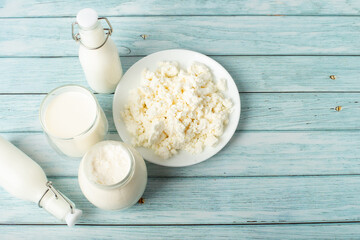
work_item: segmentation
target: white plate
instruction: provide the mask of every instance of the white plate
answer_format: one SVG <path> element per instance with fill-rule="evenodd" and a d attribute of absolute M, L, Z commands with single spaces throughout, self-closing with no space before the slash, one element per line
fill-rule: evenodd
<path fill-rule="evenodd" d="M 161 61 L 175 61 L 179 63 L 181 68 L 186 69 L 193 62 L 199 62 L 204 64 L 210 68 L 214 76 L 215 81 L 222 78 L 227 79 L 227 91 L 224 93 L 225 97 L 230 98 L 233 104 L 233 111 L 230 115 L 229 123 L 225 128 L 223 135 L 219 138 L 219 142 L 213 147 L 206 147 L 202 153 L 196 154 L 192 154 L 185 151 L 180 151 L 175 155 L 168 159 L 163 159 L 159 156 L 155 154 L 153 150 L 141 147 L 136 148 L 141 154 L 145 160 L 160 165 L 172 167 L 180 167 L 192 165 L 206 160 L 214 155 L 222 149 L 226 145 L 233 135 L 236 130 L 240 116 L 240 106 L 241 106 L 239 93 L 234 81 L 228 72 L 218 63 L 214 60 L 202 54 L 187 50 L 176 49 L 174 50 L 167 50 L 154 53 L 141 59 L 132 66 L 125 74 L 120 81 L 116 89 L 113 102 L 113 115 L 116 128 L 120 136 L 124 142 L 131 143 L 132 135 L 128 132 L 120 114 L 120 112 L 124 110 L 124 106 L 128 99 L 129 91 L 141 85 L 141 76 L 144 69 L 147 68 L 152 71 L 155 71 L 157 67 L 157 63 Z"/>

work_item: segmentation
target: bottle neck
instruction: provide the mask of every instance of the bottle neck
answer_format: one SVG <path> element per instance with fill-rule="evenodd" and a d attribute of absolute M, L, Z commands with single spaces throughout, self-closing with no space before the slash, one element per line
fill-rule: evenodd
<path fill-rule="evenodd" d="M 94 26 L 88 29 L 82 28 L 83 27 L 79 26 L 79 31 L 82 43 L 86 46 L 90 48 L 96 48 L 103 44 L 106 38 L 106 36 L 103 28 L 100 22 L 98 21 Z"/>
<path fill-rule="evenodd" d="M 55 189 L 49 181 L 46 186 L 47 186 L 47 190 L 45 191 L 43 195 L 40 199 L 38 203 L 39 207 L 43 208 L 58 219 L 66 222 L 70 226 L 74 225 L 76 221 L 81 215 L 81 211 L 75 208 L 75 204 L 60 192 Z"/>

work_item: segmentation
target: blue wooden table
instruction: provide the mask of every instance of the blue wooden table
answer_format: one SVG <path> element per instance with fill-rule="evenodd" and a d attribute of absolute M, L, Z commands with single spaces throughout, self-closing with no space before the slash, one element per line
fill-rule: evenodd
<path fill-rule="evenodd" d="M 93 239 L 101 238 L 134 239 L 234 239 L 252 238 L 267 239 L 335 239 L 360 238 L 360 0 L 295 0 L 283 1 L 225 0 L 196 0 L 178 1 L 154 0 L 82 1 L 0 0 L 0 133 L 39 163 L 57 188 L 73 200 L 84 213 L 79 225 L 70 229 L 33 204 L 18 200 L 0 189 L 0 238 Z M 107 16 L 114 27 L 113 37 L 120 52 L 124 70 L 145 55 L 164 49 L 184 48 L 207 54 L 222 64 L 234 78 L 241 94 L 242 112 L 238 129 L 229 144 L 216 156 L 198 165 L 182 168 L 166 168 L 147 163 L 149 179 L 143 202 L 125 211 L 103 211 L 92 206 L 81 193 L 77 180 L 79 160 L 60 157 L 50 147 L 41 131 L 38 115 L 40 103 L 47 92 L 60 85 L 72 83 L 88 86 L 77 57 L 78 46 L 71 38 L 71 24 L 77 11 L 87 6 L 97 10 L 100 16 Z M 107 115 L 110 125 L 109 139 L 119 139 L 112 118 L 112 95 L 96 94 Z"/>

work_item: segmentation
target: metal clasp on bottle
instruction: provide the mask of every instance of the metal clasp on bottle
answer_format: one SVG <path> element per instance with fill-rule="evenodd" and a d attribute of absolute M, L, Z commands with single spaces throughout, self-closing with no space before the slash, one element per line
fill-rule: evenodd
<path fill-rule="evenodd" d="M 75 25 L 79 25 L 78 24 L 77 22 L 73 22 L 72 25 L 72 37 L 76 42 L 80 42 L 81 45 L 90 50 L 95 50 L 100 48 L 105 45 L 110 35 L 111 37 L 113 30 L 112 26 L 109 21 L 106 17 L 99 17 L 98 20 L 105 20 L 108 26 L 108 28 L 104 28 L 105 31 L 107 31 L 106 33 L 106 37 L 104 41 L 100 46 L 93 48 L 89 47 L 82 43 L 80 34 L 78 33 L 75 34 Z"/>
<path fill-rule="evenodd" d="M 58 199 L 60 195 L 67 203 L 68 203 L 72 214 L 74 213 L 74 207 L 75 207 L 71 201 L 65 196 L 60 192 L 55 189 L 52 185 L 52 183 L 53 182 L 49 181 L 46 183 L 47 189 L 40 199 L 38 203 L 38 205 L 41 209 L 42 208 L 41 203 L 42 200 L 46 194 L 50 191 L 54 194 L 55 198 Z"/>

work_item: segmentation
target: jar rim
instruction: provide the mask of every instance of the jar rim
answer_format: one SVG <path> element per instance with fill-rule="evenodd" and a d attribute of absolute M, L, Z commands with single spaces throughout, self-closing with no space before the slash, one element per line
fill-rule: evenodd
<path fill-rule="evenodd" d="M 106 141 L 102 141 L 92 146 L 88 152 L 84 155 L 83 160 L 83 168 L 85 176 L 91 184 L 97 187 L 104 189 L 112 189 L 121 187 L 127 184 L 133 176 L 134 175 L 135 167 L 135 158 L 132 152 L 128 146 L 124 143 L 119 141 L 107 140 Z M 120 147 L 125 152 L 128 157 L 130 164 L 129 169 L 124 178 L 123 177 L 120 181 L 113 184 L 101 184 L 95 181 L 90 172 L 90 168 L 89 166 L 91 163 L 91 158 L 89 157 L 96 149 L 104 146 L 108 144 L 112 144 Z"/>

